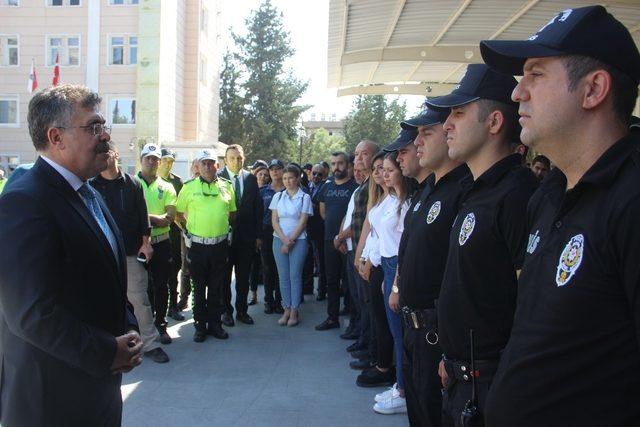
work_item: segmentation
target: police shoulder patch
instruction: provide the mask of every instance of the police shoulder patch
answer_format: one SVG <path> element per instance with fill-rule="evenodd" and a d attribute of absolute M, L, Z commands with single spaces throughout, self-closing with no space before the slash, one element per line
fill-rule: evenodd
<path fill-rule="evenodd" d="M 475 225 L 476 221 L 474 213 L 468 213 L 462 223 L 459 235 L 459 245 L 462 246 L 465 244 L 473 232 Z"/>
<path fill-rule="evenodd" d="M 573 236 L 565 246 L 561 254 L 557 268 L 556 281 L 557 286 L 560 287 L 568 284 L 571 279 L 579 268 L 583 259 L 584 251 L 584 237 L 582 233 L 577 235 Z"/>
<path fill-rule="evenodd" d="M 436 201 L 430 208 L 426 219 L 427 224 L 430 224 L 434 222 L 437 218 L 441 210 L 441 203 L 440 201 Z"/>

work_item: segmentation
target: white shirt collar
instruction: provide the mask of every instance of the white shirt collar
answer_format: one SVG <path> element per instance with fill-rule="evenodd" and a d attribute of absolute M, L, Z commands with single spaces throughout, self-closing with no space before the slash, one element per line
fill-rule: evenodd
<path fill-rule="evenodd" d="M 40 157 L 45 161 L 59 173 L 63 176 L 63 177 L 76 192 L 85 183 L 79 177 L 67 169 L 52 160 L 41 154 Z"/>
<path fill-rule="evenodd" d="M 286 189 L 284 191 L 287 196 L 291 199 L 298 199 L 303 197 L 304 193 L 304 191 L 300 188 L 298 188 L 298 190 L 294 196 L 292 197 L 289 196 L 289 194 Z"/>

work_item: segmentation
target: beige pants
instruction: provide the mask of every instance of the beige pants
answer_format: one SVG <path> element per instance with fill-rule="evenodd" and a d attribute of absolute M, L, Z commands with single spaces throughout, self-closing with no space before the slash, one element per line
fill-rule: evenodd
<path fill-rule="evenodd" d="M 143 353 L 159 347 L 159 334 L 154 324 L 154 319 L 147 291 L 148 283 L 148 275 L 147 271 L 141 263 L 137 261 L 136 256 L 127 256 L 127 279 L 128 283 L 127 292 L 127 296 L 134 309 L 135 315 L 138 321 L 141 337 L 143 341 Z"/>

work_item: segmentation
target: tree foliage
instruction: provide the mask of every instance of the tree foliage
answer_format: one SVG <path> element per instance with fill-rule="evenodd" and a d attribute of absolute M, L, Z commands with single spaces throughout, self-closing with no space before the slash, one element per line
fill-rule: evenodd
<path fill-rule="evenodd" d="M 221 69 L 220 77 L 219 139 L 228 144 L 232 144 L 236 143 L 241 144 L 244 142 L 244 99 L 241 95 L 239 86 L 241 73 L 235 60 L 231 52 L 227 51 L 223 58 L 222 71 Z"/>
<path fill-rule="evenodd" d="M 329 135 L 329 133 L 326 129 L 322 128 L 314 132 L 307 140 L 303 142 L 302 151 L 302 163 L 310 163 L 314 164 L 324 160 L 328 161 L 332 152 L 345 151 L 346 143 L 344 137 L 336 135 Z M 295 157 L 297 160 L 298 156 Z"/>
<path fill-rule="evenodd" d="M 381 146 L 385 146 L 395 139 L 400 129 L 400 122 L 405 119 L 407 111 L 406 106 L 406 102 L 400 102 L 396 99 L 390 100 L 383 95 L 359 95 L 354 101 L 352 108 L 345 120 L 344 129 L 347 151 L 354 151 L 356 145 L 363 139 L 370 139 L 376 142 Z"/>

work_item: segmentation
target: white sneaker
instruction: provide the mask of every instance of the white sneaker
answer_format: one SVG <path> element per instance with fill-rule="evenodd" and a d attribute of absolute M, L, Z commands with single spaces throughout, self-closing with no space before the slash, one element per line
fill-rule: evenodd
<path fill-rule="evenodd" d="M 394 385 L 385 391 L 380 393 L 376 394 L 374 398 L 375 402 L 382 402 L 391 398 L 391 397 L 395 397 L 399 396 L 399 392 L 397 388 L 397 383 L 394 384 Z"/>
<path fill-rule="evenodd" d="M 398 396 L 396 397 L 392 397 L 382 402 L 379 402 L 374 405 L 373 410 L 378 413 L 388 415 L 392 414 L 405 413 L 407 412 L 406 401 L 403 397 Z"/>

